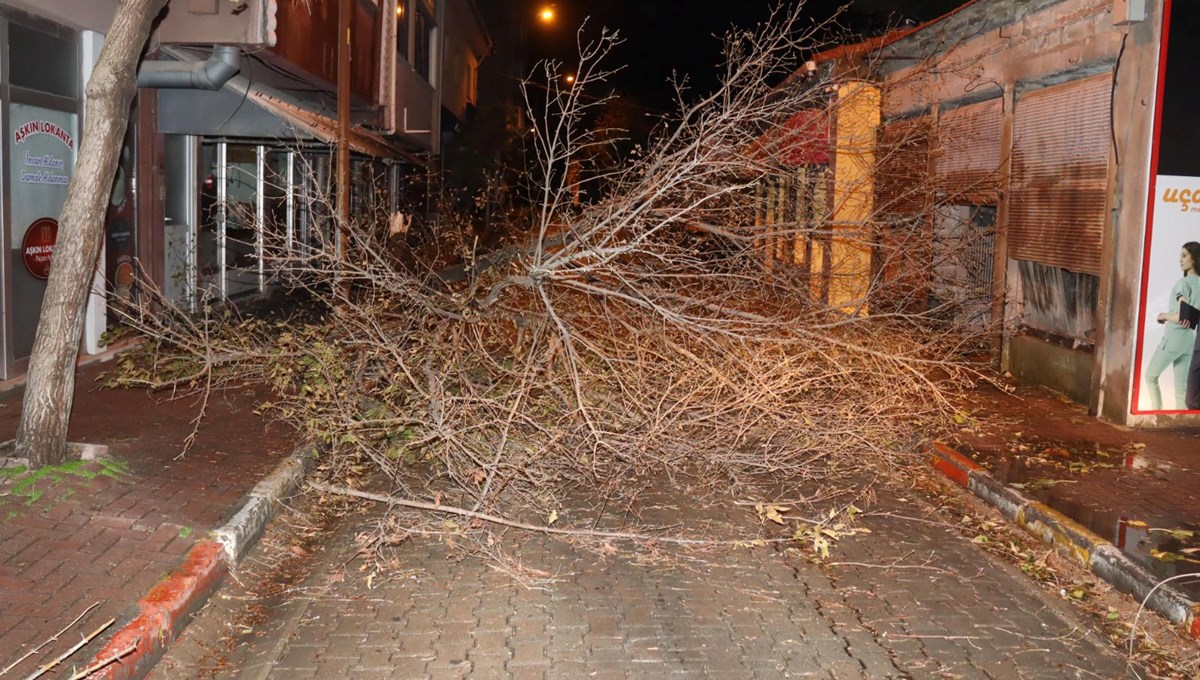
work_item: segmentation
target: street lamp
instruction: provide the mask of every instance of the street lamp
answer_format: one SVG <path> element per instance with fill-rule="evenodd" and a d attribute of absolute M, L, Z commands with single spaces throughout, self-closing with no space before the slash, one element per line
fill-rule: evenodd
<path fill-rule="evenodd" d="M 570 85 L 574 84 L 576 77 L 572 74 L 567 74 L 564 79 L 567 84 Z"/>
<path fill-rule="evenodd" d="M 541 22 L 545 24 L 553 23 L 557 17 L 555 6 L 551 5 L 544 5 L 538 12 L 538 17 Z"/>

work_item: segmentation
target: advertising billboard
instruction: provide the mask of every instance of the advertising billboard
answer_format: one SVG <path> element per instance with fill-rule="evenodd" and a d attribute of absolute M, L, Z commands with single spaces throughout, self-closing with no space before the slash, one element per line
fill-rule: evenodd
<path fill-rule="evenodd" d="M 1200 2 L 1164 0 L 1163 35 L 1160 58 L 1141 287 L 1141 301 L 1138 321 L 1132 411 L 1136 415 L 1200 413 L 1200 348 L 1197 344 L 1197 324 L 1200 320 L 1200 127 L 1194 123 L 1200 103 L 1194 84 L 1195 73 L 1200 72 L 1200 50 L 1194 49 L 1194 37 L 1200 29 Z"/>

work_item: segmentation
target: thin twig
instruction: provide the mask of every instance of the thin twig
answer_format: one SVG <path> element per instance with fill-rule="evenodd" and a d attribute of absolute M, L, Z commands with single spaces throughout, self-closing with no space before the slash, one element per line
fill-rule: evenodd
<path fill-rule="evenodd" d="M 308 486 L 318 491 L 368 500 L 393 505 L 459 516 L 528 531 L 554 535 L 675 544 L 680 545 L 709 546 L 744 545 L 756 542 L 767 543 L 785 543 L 794 542 L 794 538 L 760 538 L 733 540 L 694 539 L 627 532 L 614 532 L 578 529 L 568 529 L 530 524 L 480 512 L 472 511 L 457 507 L 400 498 L 393 496 L 362 491 L 345 487 L 333 486 L 309 481 Z"/>
<path fill-rule="evenodd" d="M 93 673 L 114 663 L 137 650 L 138 644 L 140 644 L 140 638 L 126 647 L 115 652 L 109 656 L 93 664 L 87 668 L 74 674 L 70 680 L 83 680 Z"/>
<path fill-rule="evenodd" d="M 70 648 L 50 662 L 44 665 L 26 677 L 24 680 L 34 680 L 55 667 L 77 651 L 83 647 L 109 627 L 115 622 L 115 617 L 110 619 Z"/>
<path fill-rule="evenodd" d="M 69 630 L 74 626 L 93 609 L 101 604 L 97 602 L 89 606 L 65 627 L 43 642 L 35 648 L 27 652 L 15 661 L 11 663 L 2 670 L 0 670 L 0 676 L 5 674 L 31 656 L 36 654 L 44 647 L 49 644 L 58 640 L 61 635 Z"/>

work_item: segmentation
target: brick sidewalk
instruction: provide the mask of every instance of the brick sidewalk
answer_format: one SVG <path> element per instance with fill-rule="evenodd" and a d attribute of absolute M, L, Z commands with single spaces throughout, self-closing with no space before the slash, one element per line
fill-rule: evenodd
<path fill-rule="evenodd" d="M 1011 396 L 991 388 L 980 388 L 971 397 L 965 411 L 980 415 L 983 425 L 969 424 L 948 443 L 973 457 L 999 480 L 1014 483 L 1027 495 L 1050 506 L 1101 535 L 1159 578 L 1200 571 L 1200 565 L 1185 561 L 1169 562 L 1156 558 L 1151 551 L 1174 553 L 1189 546 L 1166 532 L 1151 529 L 1178 529 L 1200 533 L 1200 428 L 1170 431 L 1138 430 L 1121 427 L 1088 416 L 1085 408 L 1045 389 L 1020 388 Z M 1195 584 L 1179 584 L 1193 596 L 1200 596 L 1200 578 Z"/>
<path fill-rule="evenodd" d="M 22 676 L 61 653 L 109 618 L 117 623 L 45 678 L 69 677 L 68 668 L 86 663 L 134 613 L 134 604 L 168 571 L 176 566 L 195 540 L 228 519 L 245 493 L 293 448 L 290 435 L 284 426 L 269 425 L 252 411 L 266 396 L 243 390 L 214 393 L 194 447 L 183 459 L 175 460 L 198 412 L 198 401 L 191 398 L 170 402 L 140 390 L 112 390 L 99 387 L 96 378 L 105 365 L 80 370 L 70 432 L 70 441 L 109 445 L 111 460 L 72 465 L 36 480 L 19 477 L 0 478 L 0 654 L 0 670 L 66 626 L 92 604 L 100 603 L 60 639 L 10 671 Z M 19 421 L 21 389 L 0 395 L 0 439 L 11 439 Z"/>

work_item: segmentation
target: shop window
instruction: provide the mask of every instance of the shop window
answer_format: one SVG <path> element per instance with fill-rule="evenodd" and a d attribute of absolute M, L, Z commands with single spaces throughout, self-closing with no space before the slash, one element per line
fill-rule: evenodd
<path fill-rule="evenodd" d="M 258 235 L 261 227 L 257 210 L 260 189 L 259 180 L 258 147 L 250 145 L 229 144 L 227 148 L 227 164 L 226 173 L 225 276 L 226 296 L 230 298 L 258 291 Z"/>
<path fill-rule="evenodd" d="M 37 30 L 12 22 L 9 26 L 9 51 L 11 82 L 15 86 L 76 99 L 80 94 L 78 44 L 75 36 L 63 37 Z"/>
<path fill-rule="evenodd" d="M 11 318 L 14 324 L 13 350 L 16 360 L 30 356 L 49 270 L 49 253 L 60 236 L 58 222 L 66 197 L 69 182 L 74 170 L 77 117 L 74 113 L 13 102 L 8 107 L 8 133 L 13 147 L 7 159 L 11 188 L 8 198 L 10 206 L 10 262 L 12 293 Z M 29 134 L 29 124 L 36 124 L 38 132 Z"/>

